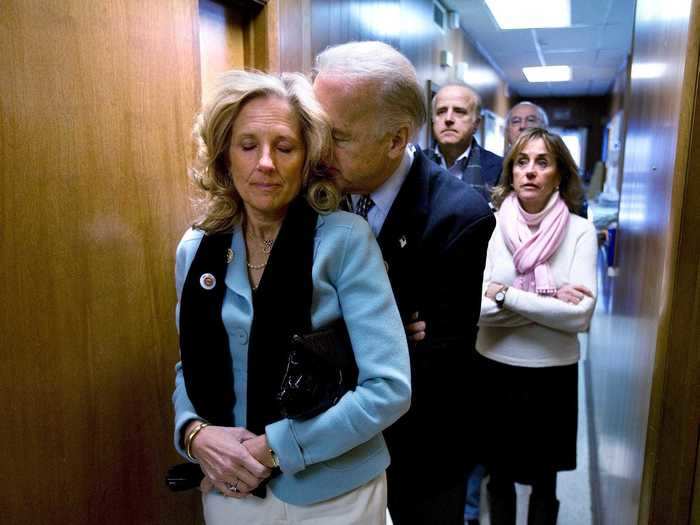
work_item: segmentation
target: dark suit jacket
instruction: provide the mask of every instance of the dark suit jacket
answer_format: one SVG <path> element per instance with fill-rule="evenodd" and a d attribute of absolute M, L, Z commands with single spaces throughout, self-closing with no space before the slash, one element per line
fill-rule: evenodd
<path fill-rule="evenodd" d="M 503 165 L 503 157 L 495 154 L 483 148 L 474 139 L 473 145 L 480 149 L 482 169 L 482 175 L 485 181 L 492 187 L 498 184 Z"/>
<path fill-rule="evenodd" d="M 474 448 L 469 442 L 476 431 L 470 406 L 479 402 L 470 396 L 471 366 L 480 312 L 482 281 L 488 242 L 495 225 L 495 219 L 484 199 L 473 189 L 439 167 L 417 150 L 413 164 L 395 200 L 378 237 L 398 306 L 405 322 L 413 312 L 418 311 L 427 324 L 426 339 L 410 347 L 413 395 L 410 411 L 384 432 L 393 462 L 388 471 L 390 491 L 409 490 L 413 497 L 431 490 L 431 485 L 438 491 L 463 478 L 465 471 L 473 460 Z M 430 480 L 425 486 L 421 480 Z"/>
<path fill-rule="evenodd" d="M 478 150 L 480 154 L 481 170 L 482 177 L 485 183 L 491 188 L 497 185 L 499 181 L 503 162 L 503 157 L 495 154 L 485 149 L 479 145 L 476 139 L 472 139 L 471 151 Z M 442 163 L 440 158 L 433 149 L 422 150 L 428 158 L 439 165 Z"/>

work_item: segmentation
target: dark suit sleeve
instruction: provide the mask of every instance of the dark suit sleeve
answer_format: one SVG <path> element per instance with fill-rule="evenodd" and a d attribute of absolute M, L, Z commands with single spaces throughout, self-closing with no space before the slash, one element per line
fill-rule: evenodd
<path fill-rule="evenodd" d="M 459 459 L 467 471 L 477 449 L 473 441 L 476 435 L 470 424 L 476 419 L 474 410 L 470 409 L 476 396 L 484 395 L 476 387 L 474 363 L 476 334 L 481 305 L 482 282 L 488 242 L 495 225 L 495 219 L 490 212 L 463 223 L 453 234 L 441 250 L 428 250 L 428 256 L 432 258 L 432 264 L 426 265 L 428 271 L 421 276 L 429 286 L 425 289 L 423 318 L 426 322 L 426 338 L 411 349 L 413 372 L 413 407 L 411 413 L 414 417 L 413 427 L 442 432 L 461 445 Z M 461 473 L 460 468 L 454 468 L 452 473 L 440 470 L 444 479 Z"/>
<path fill-rule="evenodd" d="M 468 224 L 451 240 L 440 257 L 444 268 L 437 268 L 438 275 L 433 284 L 436 301 L 436 308 L 428 322 L 428 330 L 433 348 L 437 349 L 457 346 L 467 354 L 474 348 L 481 305 L 481 295 L 483 275 L 489 239 L 495 227 L 495 217 L 489 213 Z"/>

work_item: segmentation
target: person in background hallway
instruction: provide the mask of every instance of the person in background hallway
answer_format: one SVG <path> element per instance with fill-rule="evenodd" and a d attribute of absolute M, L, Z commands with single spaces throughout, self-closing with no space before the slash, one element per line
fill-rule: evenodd
<path fill-rule="evenodd" d="M 503 158 L 488 151 L 481 147 L 474 136 L 480 126 L 482 105 L 480 96 L 465 84 L 456 83 L 443 86 L 432 99 L 432 127 L 436 145 L 435 150 L 427 149 L 423 151 L 426 155 L 458 178 L 470 185 L 490 203 L 492 189 L 498 182 L 502 167 Z M 481 483 L 485 473 L 484 465 L 477 464 L 468 476 L 467 483 L 466 503 L 464 515 L 470 525 L 477 525 L 479 521 L 481 492 Z M 475 422 L 476 418 L 471 418 L 471 411 L 467 413 L 467 422 Z"/>
<path fill-rule="evenodd" d="M 324 112 L 315 99 L 309 81 L 300 75 L 273 76 L 234 70 L 224 75 L 214 96 L 197 119 L 194 132 L 198 150 L 192 177 L 204 195 L 201 219 L 184 236 L 177 249 L 176 264 L 181 361 L 176 367 L 174 444 L 181 455 L 201 464 L 204 515 L 208 525 L 320 522 L 331 524 L 386 523 L 386 469 L 390 459 L 381 431 L 407 411 L 410 400 L 410 372 L 406 338 L 377 243 L 365 221 L 349 212 L 327 213 L 340 202 L 339 190 L 326 180 L 308 180 L 331 140 Z M 281 387 L 290 336 L 327 326 L 342 317 L 348 329 L 359 373 L 356 387 L 321 414 L 304 420 L 283 418 L 276 396 Z"/>
<path fill-rule="evenodd" d="M 378 42 L 354 42 L 328 49 L 317 57 L 314 91 L 330 118 L 335 152 L 328 172 L 352 198 L 355 211 L 365 216 L 379 241 L 400 312 L 409 331 L 413 394 L 410 412 L 384 432 L 393 462 L 387 470 L 389 509 L 394 524 L 463 524 L 465 477 L 471 466 L 474 448 L 470 443 L 471 431 L 464 429 L 463 416 L 473 401 L 464 379 L 471 386 L 470 371 L 480 305 L 481 281 L 488 240 L 496 222 L 485 200 L 472 188 L 451 176 L 408 144 L 426 120 L 423 94 L 411 63 L 391 46 Z"/>
<path fill-rule="evenodd" d="M 506 158 L 500 184 L 494 189 L 494 202 L 498 208 L 497 226 L 489 243 L 477 344 L 479 369 L 483 393 L 483 431 L 486 462 L 490 473 L 489 490 L 490 518 L 493 525 L 515 525 L 516 500 L 514 482 L 531 485 L 528 525 L 555 525 L 559 506 L 556 496 L 557 471 L 576 469 L 576 445 L 578 402 L 578 374 L 579 346 L 577 333 L 587 330 L 595 305 L 597 240 L 594 225 L 573 213 L 582 199 L 582 189 L 573 159 L 560 137 L 539 128 L 531 128 L 519 136 Z"/>
<path fill-rule="evenodd" d="M 474 136 L 481 122 L 481 97 L 465 84 L 447 84 L 439 90 L 432 100 L 432 127 L 436 145 L 434 150 L 427 149 L 423 151 L 428 157 L 471 186 L 483 196 L 486 201 L 490 202 L 492 188 L 497 184 L 501 171 L 503 158 L 486 150 L 480 146 Z"/>
<path fill-rule="evenodd" d="M 548 117 L 543 108 L 529 101 L 522 101 L 511 108 L 506 116 L 506 152 L 510 149 L 515 142 L 519 135 L 527 129 L 534 127 L 546 129 L 549 125 Z"/>

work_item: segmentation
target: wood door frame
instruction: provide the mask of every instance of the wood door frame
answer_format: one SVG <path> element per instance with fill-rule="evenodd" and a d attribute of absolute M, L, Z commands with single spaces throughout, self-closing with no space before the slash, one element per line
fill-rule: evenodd
<path fill-rule="evenodd" d="M 700 0 L 693 0 L 688 29 L 688 39 L 674 181 L 672 209 L 679 210 L 673 218 L 674 240 L 669 252 L 674 255 L 668 302 L 659 331 L 648 428 L 644 473 L 640 502 L 639 524 L 685 524 L 700 517 L 691 515 L 692 507 L 698 508 L 698 489 L 694 485 L 697 476 L 696 467 L 699 463 L 698 444 L 700 437 L 700 275 L 700 216 L 697 211 L 700 207 L 700 88 Z"/>

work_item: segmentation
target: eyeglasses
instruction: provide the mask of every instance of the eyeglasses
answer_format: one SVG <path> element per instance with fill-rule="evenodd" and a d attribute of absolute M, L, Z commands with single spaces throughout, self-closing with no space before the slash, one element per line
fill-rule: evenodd
<path fill-rule="evenodd" d="M 533 127 L 540 123 L 540 119 L 537 116 L 531 115 L 525 118 L 525 123 L 529 126 Z M 516 116 L 511 118 L 509 121 L 509 125 L 514 126 L 519 126 L 524 120 L 520 117 Z"/>

